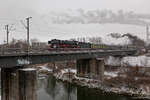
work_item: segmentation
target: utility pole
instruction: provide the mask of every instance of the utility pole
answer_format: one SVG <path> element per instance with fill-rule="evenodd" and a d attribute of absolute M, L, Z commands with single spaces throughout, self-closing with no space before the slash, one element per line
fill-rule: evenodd
<path fill-rule="evenodd" d="M 22 20 L 21 22 L 27 31 L 27 51 L 29 54 L 29 50 L 30 40 L 29 42 L 30 36 L 30 19 L 33 17 L 27 17 L 26 20 L 27 22 L 26 26 Z"/>
<path fill-rule="evenodd" d="M 30 46 L 29 40 L 30 36 L 29 38 L 29 32 L 30 28 L 29 24 L 30 26 L 29 22 L 32 17 L 28 17 L 27 19 L 26 17 L 27 23 L 27 28 L 26 26 L 27 32 L 27 39 L 28 49 L 29 51 L 29 44 Z"/>
<path fill-rule="evenodd" d="M 6 40 L 7 43 L 7 47 L 9 43 L 9 34 L 13 25 L 13 23 L 9 29 L 9 25 L 8 24 L 6 25 L 5 26 L 7 37 L 7 42 Z"/>
<path fill-rule="evenodd" d="M 149 25 L 147 25 L 146 28 L 146 39 L 147 45 L 148 47 L 150 40 L 149 42 L 150 38 L 149 27 Z"/>
<path fill-rule="evenodd" d="M 9 25 L 5 25 L 6 32 L 7 36 L 7 45 L 8 45 L 9 33 Z"/>

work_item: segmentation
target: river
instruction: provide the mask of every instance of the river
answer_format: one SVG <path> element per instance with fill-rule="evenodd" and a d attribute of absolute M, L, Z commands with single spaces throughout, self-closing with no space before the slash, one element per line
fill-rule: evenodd
<path fill-rule="evenodd" d="M 52 76 L 43 76 L 38 78 L 38 100 L 137 100 L 129 97 L 123 96 L 122 96 L 114 94 L 108 93 L 104 93 L 101 91 L 95 89 L 91 89 L 84 87 L 75 86 L 70 84 L 61 82 L 62 81 L 58 81 Z"/>

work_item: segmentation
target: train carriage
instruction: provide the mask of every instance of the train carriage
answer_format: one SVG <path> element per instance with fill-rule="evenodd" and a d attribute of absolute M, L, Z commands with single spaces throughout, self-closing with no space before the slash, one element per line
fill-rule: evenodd
<path fill-rule="evenodd" d="M 108 46 L 103 44 L 91 44 L 91 48 L 96 49 L 108 49 Z"/>

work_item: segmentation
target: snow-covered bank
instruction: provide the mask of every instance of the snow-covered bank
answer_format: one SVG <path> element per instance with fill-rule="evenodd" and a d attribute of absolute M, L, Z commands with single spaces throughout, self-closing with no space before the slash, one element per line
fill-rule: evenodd
<path fill-rule="evenodd" d="M 129 87 L 127 86 L 129 85 L 118 84 L 114 84 L 114 82 L 117 83 L 114 81 L 118 81 L 114 78 L 118 78 L 118 76 L 119 72 L 105 72 L 104 74 L 105 76 L 109 76 L 110 77 L 106 79 L 108 80 L 112 80 L 110 81 L 102 82 L 100 80 L 90 79 L 82 77 L 77 77 L 75 73 L 70 74 L 73 76 L 70 77 L 66 76 L 68 72 L 66 70 L 65 72 L 67 73 L 63 73 L 65 69 L 64 70 L 59 73 L 58 73 L 54 75 L 56 78 L 61 80 L 64 81 L 70 82 L 74 84 L 74 83 L 80 86 L 85 86 L 89 88 L 96 88 L 108 93 L 108 92 L 113 93 L 124 95 L 139 97 L 145 97 L 149 96 L 150 90 L 150 88 L 149 87 L 144 85 L 140 85 L 140 87 L 139 88 Z M 120 82 L 119 80 L 118 82 Z M 112 81 L 112 84 L 111 82 Z"/>
<path fill-rule="evenodd" d="M 118 76 L 118 72 L 109 72 L 105 71 L 104 74 L 105 75 L 111 77 L 117 77 Z"/>
<path fill-rule="evenodd" d="M 134 67 L 135 66 L 148 67 L 150 67 L 150 57 L 144 56 L 131 57 L 133 56 L 129 57 L 124 57 L 121 61 L 121 65 L 124 66 L 128 66 L 129 65 Z"/>
<path fill-rule="evenodd" d="M 121 65 L 120 61 L 121 63 L 121 58 L 117 57 L 109 56 L 109 58 L 105 59 L 105 64 L 107 65 L 116 66 L 120 66 Z"/>
<path fill-rule="evenodd" d="M 48 68 L 45 66 L 39 66 L 40 70 L 41 71 L 45 71 L 52 72 L 52 69 Z"/>
<path fill-rule="evenodd" d="M 137 67 L 135 66 L 144 67 L 150 67 L 150 57 L 148 57 L 144 55 L 142 56 L 133 56 L 135 57 L 131 56 L 120 58 L 110 56 L 106 61 L 105 59 L 105 63 L 108 65 L 115 66 L 126 66 Z"/>
<path fill-rule="evenodd" d="M 140 79 L 140 77 L 134 77 L 132 76 L 128 77 L 128 75 L 124 75 L 127 73 L 123 73 L 125 74 L 123 75 L 127 77 L 123 77 L 121 76 L 119 71 L 105 71 L 104 76 L 105 76 L 105 80 L 106 81 L 102 82 L 98 80 L 85 78 L 86 77 L 77 77 L 76 74 L 76 70 L 71 68 L 58 69 L 60 70 L 55 72 L 53 70 L 47 66 L 40 66 L 35 68 L 40 68 L 39 71 L 39 72 L 43 72 L 43 71 L 47 73 L 51 73 L 56 79 L 74 84 L 81 86 L 84 86 L 90 88 L 99 89 L 105 92 L 110 93 L 114 93 L 124 95 L 139 97 L 145 98 L 145 97 L 149 96 L 150 92 L 150 88 L 145 82 L 143 85 L 143 82 L 139 84 L 139 82 L 144 81 L 149 81 L 147 80 L 143 80 L 143 78 Z M 135 83 L 138 83 L 136 86 Z"/>

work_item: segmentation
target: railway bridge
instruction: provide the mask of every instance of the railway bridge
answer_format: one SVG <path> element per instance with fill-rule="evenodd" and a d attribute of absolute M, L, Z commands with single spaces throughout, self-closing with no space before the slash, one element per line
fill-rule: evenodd
<path fill-rule="evenodd" d="M 37 99 L 36 92 L 37 87 L 36 76 L 36 70 L 32 69 L 25 69 L 24 66 L 26 65 L 39 64 L 51 62 L 63 61 L 76 60 L 77 64 L 77 75 L 79 76 L 83 76 L 89 73 L 91 78 L 99 79 L 99 80 L 103 81 L 104 71 L 104 59 L 102 59 L 103 57 L 108 56 L 120 56 L 120 57 L 124 56 L 135 55 L 136 51 L 137 50 L 131 49 L 129 50 L 87 50 L 67 51 L 62 51 L 36 52 L 19 52 L 15 53 L 10 52 L 2 53 L 0 51 L 0 61 L 1 75 L 2 95 L 2 100 L 10 100 L 10 98 L 13 98 L 17 100 L 35 100 Z M 12 86 L 12 81 L 16 81 L 17 80 L 15 87 L 17 87 L 16 95 L 15 96 L 11 94 L 14 94 Z M 14 75 L 18 77 L 11 79 L 12 75 Z"/>

